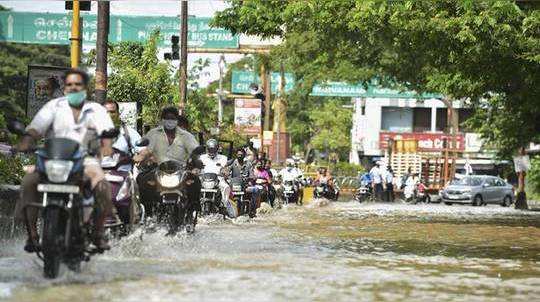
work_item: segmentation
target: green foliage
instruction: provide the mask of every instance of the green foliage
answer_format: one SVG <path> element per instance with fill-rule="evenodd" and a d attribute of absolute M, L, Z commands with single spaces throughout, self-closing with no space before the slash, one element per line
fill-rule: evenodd
<path fill-rule="evenodd" d="M 145 124 L 154 125 L 159 121 L 159 115 L 162 108 L 173 103 L 176 91 L 171 74 L 172 68 L 168 62 L 160 62 L 157 57 L 158 53 L 157 47 L 159 36 L 159 32 L 154 32 L 146 43 L 128 42 L 122 42 L 113 46 L 109 56 L 109 61 L 111 68 L 111 73 L 108 82 L 108 94 L 111 99 L 121 102 L 139 102 L 143 104 L 142 119 Z"/>
<path fill-rule="evenodd" d="M 535 195 L 536 197 L 540 197 L 540 156 L 536 156 L 531 158 L 531 168 L 528 173 L 527 181 L 528 183 L 527 187 L 531 193 Z"/>
<path fill-rule="evenodd" d="M 23 166 L 24 161 L 20 158 L 8 158 L 0 154 L 0 184 L 19 184 L 22 179 L 24 175 Z"/>
<path fill-rule="evenodd" d="M 229 8 L 217 14 L 215 24 L 237 32 L 267 36 L 281 36 L 285 42 L 276 53 L 296 75 L 301 89 L 310 90 L 314 81 L 334 80 L 367 81 L 376 76 L 384 83 L 402 83 L 406 88 L 422 92 L 438 92 L 455 99 L 467 98 L 479 114 L 477 121 L 488 119 L 488 126 L 474 124 L 486 138 L 501 149 L 502 156 L 532 141 L 540 141 L 540 107 L 538 102 L 540 96 L 540 13 L 537 6 L 519 6 L 512 0 L 457 0 L 390 1 L 327 0 L 281 1 L 253 0 L 249 1 L 231 0 Z"/>
<path fill-rule="evenodd" d="M 353 164 L 344 161 L 342 162 L 338 162 L 334 167 L 330 167 L 332 168 L 332 174 L 336 176 L 346 176 L 355 177 L 364 172 L 365 172 L 364 166 Z"/>
<path fill-rule="evenodd" d="M 341 159 L 346 158 L 350 149 L 350 130 L 352 126 L 352 115 L 350 110 L 341 107 L 342 104 L 337 100 L 330 100 L 323 105 L 312 109 L 309 113 L 309 118 L 311 122 L 313 135 L 311 139 L 311 144 L 317 149 L 323 151 L 337 152 L 340 156 Z"/>

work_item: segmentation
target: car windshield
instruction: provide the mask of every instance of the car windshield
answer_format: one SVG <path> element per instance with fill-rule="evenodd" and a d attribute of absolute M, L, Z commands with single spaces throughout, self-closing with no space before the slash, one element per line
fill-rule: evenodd
<path fill-rule="evenodd" d="M 452 185 L 459 185 L 474 186 L 478 186 L 481 184 L 481 180 L 480 178 L 472 177 L 465 177 L 461 179 L 456 179 L 451 182 Z"/>

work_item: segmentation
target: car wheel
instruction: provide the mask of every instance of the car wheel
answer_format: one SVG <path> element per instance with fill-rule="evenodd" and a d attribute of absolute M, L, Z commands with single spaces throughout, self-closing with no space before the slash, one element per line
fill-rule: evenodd
<path fill-rule="evenodd" d="M 507 196 L 509 195 L 505 196 L 502 202 L 501 206 L 505 207 L 509 207 L 512 203 L 512 199 L 511 196 Z"/>
<path fill-rule="evenodd" d="M 475 206 L 481 206 L 483 203 L 482 197 L 480 195 L 476 195 L 473 200 L 472 205 Z"/>

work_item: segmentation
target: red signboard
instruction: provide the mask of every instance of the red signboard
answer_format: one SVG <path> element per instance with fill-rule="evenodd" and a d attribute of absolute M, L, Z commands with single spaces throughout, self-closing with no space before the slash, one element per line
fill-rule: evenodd
<path fill-rule="evenodd" d="M 440 151 L 444 150 L 444 139 L 447 139 L 450 144 L 452 136 L 447 134 L 431 133 L 407 133 L 385 132 L 380 132 L 379 143 L 380 149 L 386 149 L 388 145 L 388 139 L 399 140 L 418 140 L 418 147 L 420 151 Z M 456 135 L 457 149 L 460 150 L 465 150 L 464 136 L 461 134 Z"/>

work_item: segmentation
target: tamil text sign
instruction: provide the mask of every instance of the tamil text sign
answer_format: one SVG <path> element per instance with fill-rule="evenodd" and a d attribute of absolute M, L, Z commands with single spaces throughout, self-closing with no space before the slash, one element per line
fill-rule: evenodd
<path fill-rule="evenodd" d="M 250 71 L 246 71 L 232 70 L 232 93 L 250 93 L 250 85 L 254 83 L 259 85 L 261 84 L 260 77 L 255 73 Z M 281 77 L 279 72 L 271 72 L 271 90 L 273 94 L 278 93 L 280 85 Z M 295 80 L 293 74 L 289 73 L 285 73 L 285 92 L 289 92 L 293 89 L 295 84 Z"/>
<path fill-rule="evenodd" d="M 325 96 L 348 97 L 380 98 L 438 98 L 442 95 L 434 94 L 422 94 L 420 95 L 413 91 L 404 91 L 381 87 L 375 84 L 372 84 L 365 86 L 360 83 L 358 84 L 351 84 L 344 82 L 325 82 L 327 83 L 314 85 L 311 94 L 313 96 Z"/>
<path fill-rule="evenodd" d="M 261 117 L 262 107 L 261 100 L 257 99 L 235 99 L 235 116 L 234 120 L 236 129 L 243 134 L 256 135 L 260 133 L 261 129 Z"/>
<path fill-rule="evenodd" d="M 12 12 L 0 12 L 0 41 L 41 44 L 69 44 L 69 39 L 71 35 L 71 14 Z M 161 47 L 170 45 L 170 35 L 179 35 L 180 22 L 179 18 L 166 16 L 113 16 L 110 19 L 109 43 L 114 43 L 125 41 L 145 41 L 154 30 L 160 30 L 163 39 L 159 42 Z M 188 20 L 188 43 L 189 47 L 212 48 L 237 48 L 239 44 L 239 37 L 224 29 L 210 27 L 209 23 L 212 18 L 197 18 L 193 17 Z M 95 45 L 97 37 L 97 20 L 96 15 L 86 14 L 81 14 L 82 20 L 82 33 L 83 45 Z"/>

